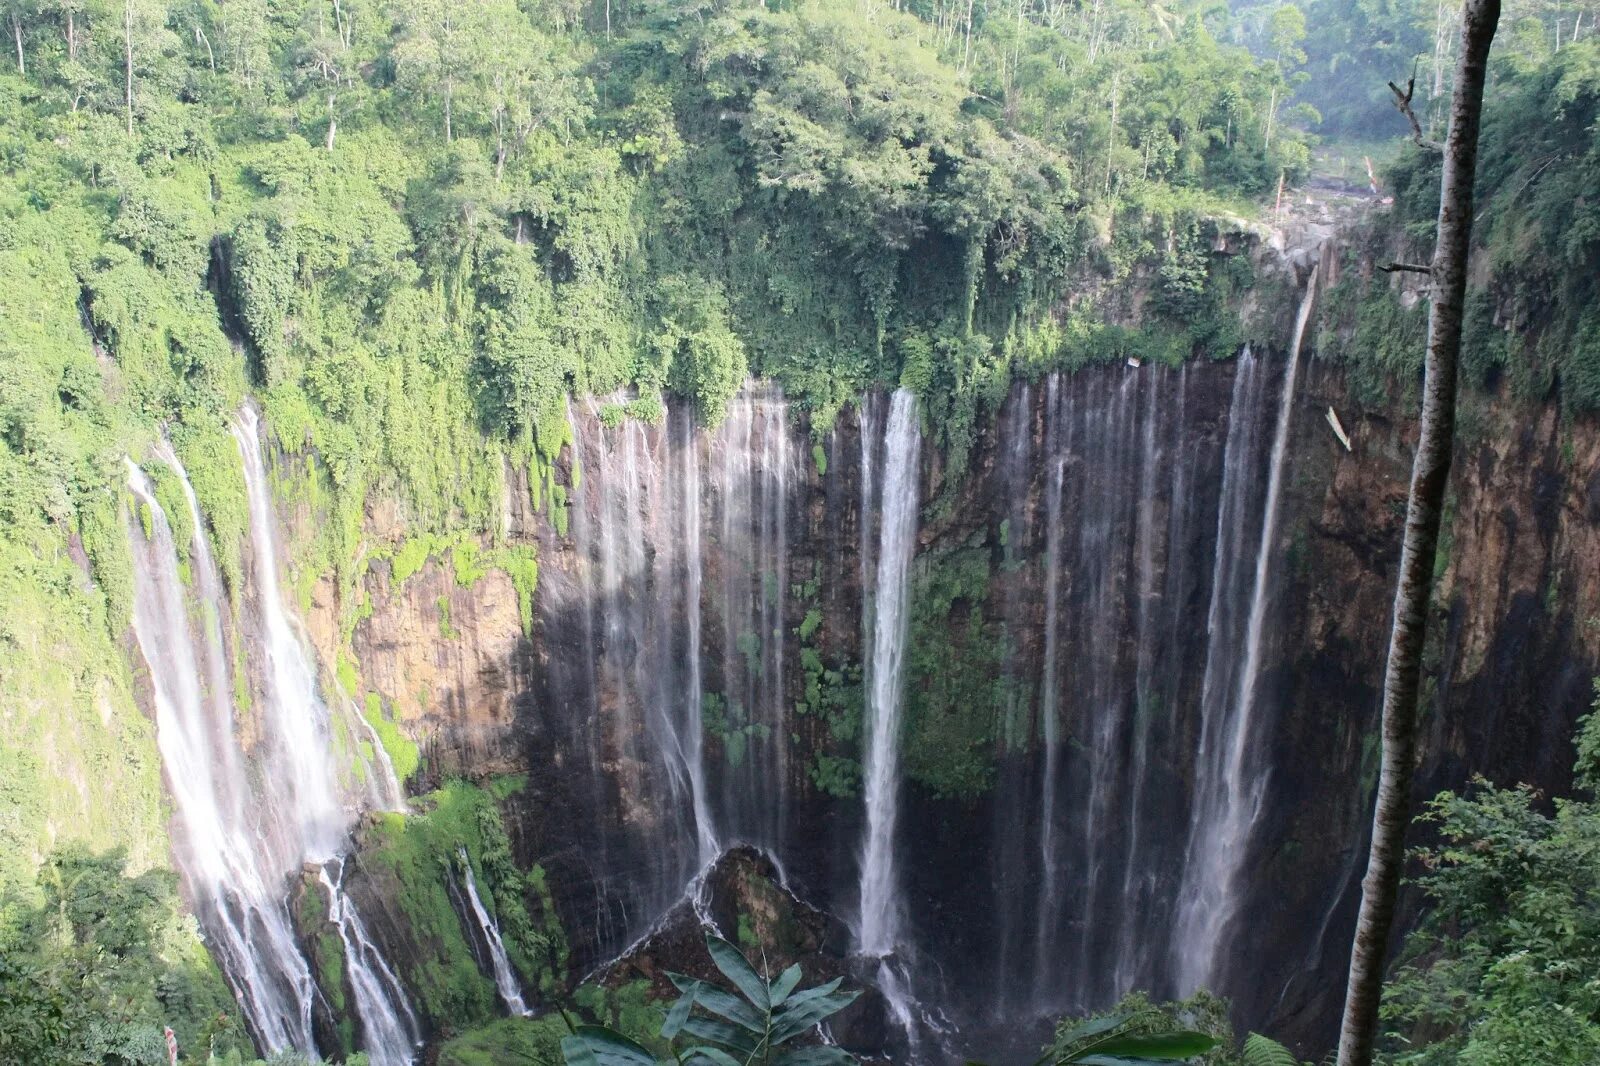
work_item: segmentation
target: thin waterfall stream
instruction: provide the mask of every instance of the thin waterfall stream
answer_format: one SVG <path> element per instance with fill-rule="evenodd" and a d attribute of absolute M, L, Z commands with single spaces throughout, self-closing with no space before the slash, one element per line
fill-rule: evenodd
<path fill-rule="evenodd" d="M 460 848 L 457 853 L 471 911 L 489 949 L 494 980 L 501 999 L 512 1016 L 524 1016 L 530 1013 L 523 995 L 520 982 L 511 964 L 497 923 L 489 913 L 481 900 L 471 862 L 466 849 Z"/>
<path fill-rule="evenodd" d="M 1222 940 L 1240 906 L 1240 880 L 1249 858 L 1247 846 L 1264 798 L 1267 768 L 1255 764 L 1261 744 L 1258 716 L 1265 641 L 1265 621 L 1273 593 L 1273 565 L 1277 556 L 1277 534 L 1302 345 L 1317 293 L 1318 269 L 1313 267 L 1299 308 L 1281 384 L 1259 532 L 1253 543 L 1254 558 L 1243 631 L 1221 631 L 1214 618 L 1208 640 L 1225 659 L 1208 657 L 1207 685 L 1213 698 L 1206 701 L 1202 748 L 1197 759 L 1196 797 L 1177 919 L 1178 976 L 1181 988 L 1190 990 L 1204 986 L 1218 970 Z M 1247 491 L 1248 474 L 1230 466 L 1224 480 L 1225 507 L 1232 503 L 1234 523 L 1243 522 L 1243 504 L 1229 496 Z M 1237 524 L 1226 538 L 1218 531 L 1219 570 L 1225 539 L 1234 553 L 1229 569 L 1242 567 L 1246 555 Z M 1211 663 L 1225 663 L 1227 673 L 1213 685 Z"/>
<path fill-rule="evenodd" d="M 903 705 L 903 667 L 909 618 L 910 569 L 916 543 L 919 493 L 920 428 L 915 395 L 903 388 L 894 393 L 885 430 L 879 545 L 873 598 L 871 654 L 868 664 L 867 742 L 863 771 L 867 826 L 861 861 L 859 951 L 867 957 L 884 958 L 901 948 L 901 903 L 895 865 L 895 836 L 898 810 L 900 722 Z"/>

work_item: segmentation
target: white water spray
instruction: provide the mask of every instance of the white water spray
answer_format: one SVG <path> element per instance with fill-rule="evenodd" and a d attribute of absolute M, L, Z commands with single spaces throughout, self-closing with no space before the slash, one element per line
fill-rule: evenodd
<path fill-rule="evenodd" d="M 134 550 L 134 635 L 149 669 L 160 753 L 177 817 L 175 849 L 193 903 L 210 944 L 231 983 L 248 1024 L 265 1051 L 315 1052 L 311 1018 L 315 990 L 309 967 L 300 955 L 281 895 L 283 870 L 274 865 L 269 842 L 275 836 L 272 809 L 259 810 L 249 791 L 241 753 L 233 731 L 231 692 L 219 617 L 220 582 L 185 472 L 169 450 L 160 453 L 184 484 L 194 536 L 188 548 L 201 617 L 191 619 L 171 527 L 144 472 L 128 460 L 130 488 L 146 516 L 148 535 L 140 535 L 137 521 L 129 531 Z"/>

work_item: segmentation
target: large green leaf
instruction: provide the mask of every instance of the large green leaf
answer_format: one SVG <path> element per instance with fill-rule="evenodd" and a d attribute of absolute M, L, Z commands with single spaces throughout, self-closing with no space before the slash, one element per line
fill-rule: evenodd
<path fill-rule="evenodd" d="M 1165 1062 L 1186 1060 L 1204 1054 L 1218 1045 L 1219 1041 L 1210 1035 L 1193 1031 L 1180 1031 L 1162 1034 L 1116 1036 L 1096 1043 L 1088 1050 L 1098 1056 L 1139 1059 Z"/>
<path fill-rule="evenodd" d="M 688 1049 L 683 1053 L 682 1060 L 685 1066 L 744 1066 L 739 1061 L 720 1049 L 702 1045 L 698 1045 Z"/>
<path fill-rule="evenodd" d="M 1070 1047 L 1083 1041 L 1113 1030 L 1131 1020 L 1135 1015 L 1131 1013 L 1123 1013 L 1083 1022 L 1067 1033 L 1061 1035 L 1058 1042 L 1062 1046 Z"/>
<path fill-rule="evenodd" d="M 695 1001 L 698 1006 L 732 1022 L 759 1036 L 765 1034 L 767 1026 L 767 1013 L 758 1010 L 729 992 L 714 985 L 701 983 L 698 987 Z"/>
<path fill-rule="evenodd" d="M 770 1003 L 767 982 L 756 972 L 743 955 L 735 946 L 719 937 L 707 934 L 706 940 L 708 949 L 715 965 L 755 1007 L 764 1012 L 769 1009 Z"/>
<path fill-rule="evenodd" d="M 660 1035 L 669 1041 L 675 1038 L 690 1014 L 701 988 L 701 983 L 693 980 L 687 988 L 682 989 L 682 994 L 669 1011 L 661 1029 Z"/>
<path fill-rule="evenodd" d="M 598 1060 L 585 1039 L 577 1035 L 567 1035 L 562 1038 L 561 1047 L 564 1063 L 568 1066 L 598 1066 Z"/>
<path fill-rule="evenodd" d="M 786 999 L 785 1006 L 789 1011 L 810 1000 L 829 995 L 836 991 L 842 983 L 843 978 L 836 978 L 824 984 L 793 993 Z"/>
<path fill-rule="evenodd" d="M 769 991 L 769 1001 L 772 1008 L 776 1008 L 782 1005 L 797 986 L 801 978 L 801 967 L 795 963 L 782 973 L 771 985 Z"/>
<path fill-rule="evenodd" d="M 722 1045 L 746 1055 L 754 1053 L 759 1045 L 759 1040 L 753 1037 L 743 1029 L 726 1022 L 706 1018 L 691 1016 L 684 1024 L 682 1032 L 690 1036 Z"/>
<path fill-rule="evenodd" d="M 857 1060 L 850 1054 L 837 1047 L 827 1046 L 815 1046 L 788 1050 L 781 1054 L 775 1061 L 774 1066 L 857 1066 Z"/>
<path fill-rule="evenodd" d="M 860 995 L 859 990 L 846 993 L 835 993 L 808 999 L 797 1003 L 795 998 L 773 1018 L 771 1044 L 778 1045 L 812 1028 L 822 1021 L 853 1003 Z"/>
<path fill-rule="evenodd" d="M 562 1045 L 563 1053 L 569 1066 L 654 1066 L 658 1066 L 658 1060 L 645 1048 L 619 1033 L 601 1026 L 582 1025 L 570 1036 L 563 1038 Z M 579 1057 L 573 1058 L 573 1052 L 579 1052 Z"/>

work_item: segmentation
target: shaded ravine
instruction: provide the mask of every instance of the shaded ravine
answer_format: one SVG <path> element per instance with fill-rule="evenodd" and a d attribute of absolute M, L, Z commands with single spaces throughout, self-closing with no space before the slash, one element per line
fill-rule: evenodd
<path fill-rule="evenodd" d="M 1001 492 L 988 534 L 998 572 L 978 610 L 993 610 L 1004 632 L 993 736 L 999 768 L 984 852 L 997 872 L 992 905 L 951 924 L 907 909 L 908 889 L 940 908 L 948 889 L 921 880 L 939 864 L 927 838 L 906 836 L 904 802 L 927 803 L 901 766 L 906 692 L 924 682 L 903 669 L 921 539 L 942 534 L 921 512 L 923 469 L 916 399 L 908 392 L 865 396 L 824 458 L 856 481 L 852 571 L 859 575 L 857 639 L 841 639 L 842 612 L 822 613 L 827 641 L 863 663 L 859 851 L 830 861 L 800 817 L 838 809 L 811 796 L 796 808 L 785 699 L 798 699 L 799 679 L 785 675 L 783 649 L 803 611 L 782 609 L 798 581 L 788 557 L 796 535 L 817 536 L 818 496 L 829 479 L 803 477 L 789 461 L 806 439 L 771 386 L 747 386 L 716 431 L 698 431 L 686 410 L 670 402 L 659 426 L 617 416 L 627 397 L 573 406 L 575 481 L 570 537 L 556 538 L 541 577 L 547 627 L 582 619 L 583 642 L 550 659 L 553 693 L 574 681 L 591 782 L 618 857 L 597 860 L 604 894 L 589 966 L 625 948 L 684 893 L 711 843 L 750 842 L 769 850 L 839 913 L 855 916 L 855 952 L 886 964 L 869 970 L 916 1039 L 979 1008 L 1038 1018 L 1101 1007 L 1135 986 L 1171 995 L 1186 981 L 1172 954 L 1181 905 L 1191 847 L 1186 830 L 1215 780 L 1202 758 L 1227 732 L 1252 619 L 1264 630 L 1271 598 L 1255 586 L 1271 570 L 1250 563 L 1262 535 L 1273 463 L 1282 464 L 1282 412 L 1295 393 L 1286 362 L 1248 349 L 1222 369 L 1106 367 L 1014 386 L 989 446 Z M 948 974 L 974 962 L 993 977 L 980 991 Z M 1222 912 L 1234 902 L 1200 902 L 1198 912 Z"/>

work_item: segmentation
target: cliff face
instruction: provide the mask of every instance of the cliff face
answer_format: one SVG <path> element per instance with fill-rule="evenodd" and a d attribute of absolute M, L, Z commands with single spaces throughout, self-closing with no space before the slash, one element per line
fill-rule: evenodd
<path fill-rule="evenodd" d="M 1104 366 L 1017 386 L 983 425 L 961 472 L 926 446 L 908 651 L 899 864 L 913 957 L 932 978 L 921 991 L 969 1027 L 1003 1007 L 1016 1016 L 1101 1005 L 1129 986 L 1173 995 L 1200 981 L 1234 997 L 1241 1020 L 1319 1049 L 1326 1041 L 1342 978 L 1377 753 L 1375 719 L 1414 423 L 1404 407 L 1354 408 L 1338 371 L 1306 354 L 1290 410 L 1276 522 L 1265 523 L 1286 359 L 1261 354 L 1182 370 Z M 453 776 L 528 778 L 501 806 L 518 866 L 544 869 L 578 975 L 622 948 L 672 902 L 708 854 L 740 840 L 772 850 L 801 897 L 847 916 L 854 906 L 859 844 L 864 597 L 870 609 L 876 517 L 861 505 L 883 420 L 870 403 L 817 437 L 773 393 L 755 392 L 709 437 L 678 410 L 660 427 L 612 421 L 600 407 L 574 412 L 577 444 L 553 479 L 570 505 L 559 521 L 532 509 L 525 479 L 512 473 L 504 529 L 510 543 L 536 544 L 541 573 L 527 636 L 511 578 L 494 568 L 465 582 L 446 550 L 397 582 L 387 561 L 369 567 L 352 606 L 322 583 L 312 595 L 311 631 L 327 663 L 348 631 L 360 684 L 424 753 L 414 792 Z M 1600 426 L 1505 401 L 1471 399 L 1458 456 L 1434 639 L 1420 795 L 1462 784 L 1467 769 L 1556 787 L 1571 763 L 1569 739 L 1600 654 Z M 366 532 L 375 544 L 403 539 L 400 517 L 374 509 Z M 1352 440 L 1347 452 L 1323 418 L 1332 405 Z M 1270 566 L 1255 567 L 1265 532 Z"/>

